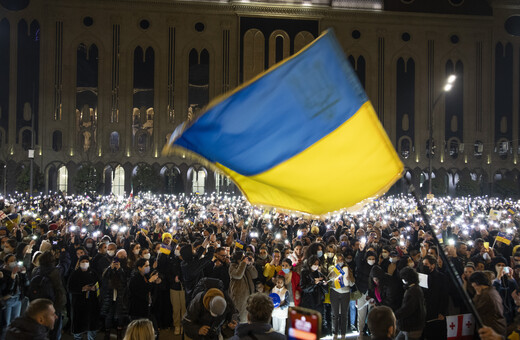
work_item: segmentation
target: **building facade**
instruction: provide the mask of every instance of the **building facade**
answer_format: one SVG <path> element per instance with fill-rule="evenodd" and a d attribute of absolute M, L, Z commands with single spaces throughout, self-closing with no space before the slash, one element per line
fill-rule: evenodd
<path fill-rule="evenodd" d="M 232 89 L 298 51 L 328 28 L 333 29 L 406 167 L 406 176 L 425 192 L 429 175 L 429 119 L 431 114 L 433 139 L 432 165 L 436 193 L 458 194 L 457 183 L 468 181 L 482 193 L 494 193 L 501 188 L 518 189 L 518 171 L 520 120 L 520 5 L 516 0 L 327 0 L 273 1 L 71 0 L 0 0 L 0 167 L 4 166 L 2 185 L 5 192 L 22 188 L 29 161 L 28 150 L 34 150 L 34 165 L 41 174 L 35 185 L 41 190 L 76 192 L 77 172 L 89 165 L 93 166 L 100 182 L 98 192 L 129 193 L 133 176 L 147 163 L 161 180 L 161 191 L 166 193 L 238 190 L 229 180 L 183 155 L 163 157 L 160 152 L 177 125 L 196 116 L 210 100 Z M 452 74 L 458 76 L 450 92 L 443 92 L 444 81 Z M 392 188 L 396 193 L 405 189 L 402 181 Z"/>

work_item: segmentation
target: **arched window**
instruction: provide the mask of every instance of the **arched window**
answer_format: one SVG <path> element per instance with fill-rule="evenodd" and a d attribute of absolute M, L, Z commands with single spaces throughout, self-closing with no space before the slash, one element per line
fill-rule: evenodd
<path fill-rule="evenodd" d="M 118 166 L 117 166 L 113 174 L 112 188 L 111 193 L 118 196 L 124 195 L 125 172 L 125 171 L 120 165 Z"/>
<path fill-rule="evenodd" d="M 474 142 L 474 154 L 475 158 L 480 159 L 482 156 L 483 152 L 483 148 L 484 146 L 482 142 L 478 140 Z"/>
<path fill-rule="evenodd" d="M 457 138 L 453 138 L 448 141 L 448 148 L 449 156 L 454 159 L 455 159 L 458 157 L 459 151 L 459 142 Z"/>
<path fill-rule="evenodd" d="M 192 185 L 192 192 L 195 193 L 203 194 L 205 189 L 205 184 L 206 172 L 203 170 L 200 170 L 193 172 Z"/>
<path fill-rule="evenodd" d="M 58 169 L 57 182 L 57 188 L 58 190 L 66 193 L 68 188 L 68 170 L 66 166 L 62 166 Z"/>

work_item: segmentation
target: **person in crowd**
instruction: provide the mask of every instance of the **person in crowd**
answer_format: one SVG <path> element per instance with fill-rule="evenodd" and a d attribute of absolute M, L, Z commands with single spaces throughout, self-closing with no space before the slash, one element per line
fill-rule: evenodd
<path fill-rule="evenodd" d="M 391 308 L 387 306 L 375 306 L 369 313 L 367 318 L 367 322 L 371 335 L 371 340 L 389 340 L 394 339 L 395 334 L 397 329 L 396 324 L 396 318 Z"/>
<path fill-rule="evenodd" d="M 8 324 L 21 314 L 22 301 L 25 295 L 24 294 L 25 290 L 29 284 L 29 282 L 26 274 L 26 270 L 22 263 L 17 262 L 14 254 L 8 253 L 4 258 L 4 265 L 1 270 L 2 276 L 1 280 L 3 284 L 2 294 L 4 306 L 3 309 L 3 316 L 6 324 Z M 1 333 L 5 333 L 5 327 L 3 332 Z"/>
<path fill-rule="evenodd" d="M 233 319 L 234 308 L 226 301 L 224 293 L 220 290 L 216 288 L 211 288 L 206 291 L 201 292 L 194 296 L 183 318 L 183 325 L 185 334 L 195 340 L 217 340 L 221 335 L 222 328 L 225 327 L 234 330 L 237 324 L 236 320 Z"/>
<path fill-rule="evenodd" d="M 271 291 L 271 294 L 277 294 L 279 301 L 278 305 L 274 307 L 272 314 L 272 321 L 273 327 L 276 332 L 284 334 L 286 325 L 286 320 L 288 316 L 289 298 L 289 292 L 285 284 L 285 279 L 283 275 L 276 276 L 276 284 Z"/>
<path fill-rule="evenodd" d="M 501 297 L 494 287 L 491 284 L 490 278 L 482 272 L 477 271 L 470 276 L 469 281 L 475 290 L 476 294 L 473 299 L 476 309 L 485 325 L 493 329 L 498 334 L 505 337 L 506 333 L 507 324 L 503 313 L 504 309 Z"/>
<path fill-rule="evenodd" d="M 99 289 L 99 279 L 96 273 L 90 266 L 89 255 L 83 255 L 79 260 L 79 268 L 73 271 L 68 280 L 67 288 L 71 298 L 71 330 L 75 340 L 81 340 L 85 332 L 88 340 L 95 340 L 99 326 L 99 301 L 98 297 Z"/>
<path fill-rule="evenodd" d="M 399 273 L 406 288 L 401 307 L 395 311 L 399 332 L 396 338 L 398 340 L 413 340 L 420 339 L 425 325 L 426 311 L 424 304 L 424 297 L 422 289 L 419 286 L 419 278 L 417 272 L 412 268 L 408 266 L 401 269 Z"/>
<path fill-rule="evenodd" d="M 209 238 L 206 238 L 195 252 L 193 246 L 189 244 L 184 245 L 180 250 L 180 254 L 182 259 L 181 266 L 185 294 L 186 304 L 189 305 L 191 301 L 193 290 L 198 282 L 204 275 L 204 270 L 207 265 L 209 265 L 213 257 L 214 249 L 210 244 Z M 202 257 L 203 253 L 205 257 Z"/>
<path fill-rule="evenodd" d="M 235 335 L 230 339 L 235 340 L 281 340 L 286 338 L 285 335 L 278 333 L 271 327 L 270 320 L 274 306 L 272 300 L 267 295 L 260 293 L 254 293 L 247 298 L 247 323 L 240 323 L 235 329 Z"/>
<path fill-rule="evenodd" d="M 155 338 L 154 330 L 152 322 L 145 318 L 140 319 L 136 319 L 131 321 L 128 326 L 125 333 L 123 340 L 154 340 Z"/>
<path fill-rule="evenodd" d="M 352 270 L 344 260 L 344 255 L 340 254 L 335 254 L 334 266 L 330 267 L 328 274 L 328 280 L 330 287 L 331 314 L 332 322 L 331 328 L 332 328 L 333 339 L 335 339 L 339 336 L 345 337 L 347 333 L 347 326 L 349 318 L 350 288 L 355 284 L 354 274 Z"/>
<path fill-rule="evenodd" d="M 301 296 L 302 292 L 300 284 L 301 278 L 299 274 L 294 269 L 292 261 L 289 257 L 282 260 L 282 270 L 285 281 L 285 285 L 288 290 L 289 294 L 289 306 L 299 306 L 301 300 Z"/>
<path fill-rule="evenodd" d="M 375 252 L 371 251 L 365 251 L 364 247 L 356 254 L 356 269 L 355 274 L 356 282 L 356 286 L 362 295 L 357 301 L 358 329 L 360 334 L 368 335 L 365 329 L 367 315 L 371 306 L 369 302 L 368 290 L 369 286 L 369 278 L 372 267 L 375 265 L 377 256 Z M 371 237 L 366 245 L 367 247 L 374 241 Z"/>
<path fill-rule="evenodd" d="M 36 299 L 31 301 L 24 315 L 15 319 L 12 323 L 9 324 L 6 334 L 6 340 L 47 340 L 49 331 L 53 329 L 58 317 L 55 311 L 52 300 L 47 299 Z"/>
<path fill-rule="evenodd" d="M 437 270 L 437 261 L 432 255 L 426 255 L 423 260 L 423 273 L 428 275 L 427 282 L 427 288 L 423 288 L 426 310 L 426 324 L 423 333 L 423 339 L 438 339 L 440 340 L 447 338 L 447 327 L 445 317 L 447 316 L 449 299 L 447 287 L 448 287 L 448 278 Z"/>
<path fill-rule="evenodd" d="M 507 266 L 507 260 L 501 256 L 497 256 L 491 261 L 494 265 L 495 278 L 492 283 L 494 288 L 495 288 L 501 297 L 504 309 L 504 315 L 508 324 L 512 323 L 516 314 L 516 307 L 512 295 L 513 292 L 518 290 L 518 285 L 516 281 L 513 277 L 514 272 L 511 268 Z"/>
<path fill-rule="evenodd" d="M 247 314 L 247 297 L 255 292 L 255 287 L 253 282 L 258 276 L 257 270 L 254 266 L 254 261 L 253 254 L 235 250 L 229 269 L 230 280 L 229 295 L 235 303 L 235 305 L 239 313 L 240 321 L 242 322 L 246 320 Z"/>
<path fill-rule="evenodd" d="M 122 263 L 119 256 L 114 257 L 110 266 L 104 270 L 102 281 L 102 289 L 100 298 L 101 302 L 101 308 L 100 313 L 104 321 L 104 335 L 105 340 L 109 340 L 110 338 L 111 329 L 116 328 L 116 332 L 118 340 L 123 339 L 123 331 L 128 319 L 128 308 L 126 303 L 127 289 L 127 283 L 128 277 L 123 267 L 126 263 Z"/>
<path fill-rule="evenodd" d="M 157 271 L 150 273 L 151 269 L 149 261 L 143 258 L 137 260 L 135 265 L 136 269 L 129 281 L 128 291 L 129 301 L 129 315 L 131 320 L 134 320 L 142 318 L 150 318 L 150 307 L 152 303 L 152 294 L 154 289 L 154 285 L 159 284 L 161 280 Z"/>
<path fill-rule="evenodd" d="M 328 289 L 327 276 L 319 271 L 320 265 L 320 261 L 317 255 L 311 255 L 302 269 L 301 276 L 301 280 L 302 296 L 300 304 L 301 307 L 312 309 L 321 313 L 323 313 L 323 302 Z"/>
<path fill-rule="evenodd" d="M 55 309 L 57 317 L 55 326 L 51 330 L 49 336 L 50 340 L 61 340 L 62 314 L 65 310 L 66 300 L 66 291 L 62 279 L 66 272 L 65 268 L 70 264 L 70 259 L 68 255 L 64 250 L 61 254 L 58 265 L 55 264 L 55 259 L 52 251 L 48 250 L 40 255 L 38 259 L 39 266 L 35 267 L 31 275 L 31 280 L 30 287 L 34 281 L 40 281 L 48 280 L 52 289 L 48 293 L 50 294 L 36 295 L 40 298 L 50 298 L 53 302 L 53 308 Z M 62 266 L 64 262 L 68 262 L 69 263 Z"/>

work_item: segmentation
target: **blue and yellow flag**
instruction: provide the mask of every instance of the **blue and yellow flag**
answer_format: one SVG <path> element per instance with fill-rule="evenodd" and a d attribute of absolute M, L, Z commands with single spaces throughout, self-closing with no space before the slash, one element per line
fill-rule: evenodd
<path fill-rule="evenodd" d="M 512 234 L 508 234 L 504 232 L 499 232 L 496 237 L 496 241 L 499 242 L 501 242 L 507 245 L 510 245 L 513 238 L 513 236 Z"/>
<path fill-rule="evenodd" d="M 172 247 L 169 246 L 164 244 L 161 244 L 160 247 L 159 252 L 164 254 L 166 255 L 170 255 Z"/>
<path fill-rule="evenodd" d="M 331 31 L 327 31 L 301 51 L 236 89 L 231 93 L 211 103 L 201 116 L 189 125 L 185 123 L 177 128 L 162 153 L 166 155 L 175 151 L 174 147 L 180 147 L 179 153 L 188 151 L 221 170 L 233 180 L 252 204 L 271 206 L 318 215 L 350 207 L 366 199 L 382 195 L 401 177 L 403 166 L 375 113 L 373 108 L 355 74 Z"/>

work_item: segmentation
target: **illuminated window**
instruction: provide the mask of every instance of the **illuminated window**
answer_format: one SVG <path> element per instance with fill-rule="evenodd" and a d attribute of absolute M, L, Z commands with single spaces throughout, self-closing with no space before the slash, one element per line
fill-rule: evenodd
<path fill-rule="evenodd" d="M 57 183 L 58 190 L 63 192 L 67 192 L 68 186 L 68 171 L 66 167 L 65 166 L 61 166 L 58 170 Z"/>
<path fill-rule="evenodd" d="M 200 170 L 193 173 L 192 184 L 192 192 L 195 193 L 203 194 L 205 189 L 205 180 L 206 174 L 204 170 Z"/>
<path fill-rule="evenodd" d="M 112 183 L 112 193 L 115 195 L 124 195 L 124 191 L 125 173 L 124 169 L 120 166 L 117 166 L 114 172 L 114 175 Z"/>

